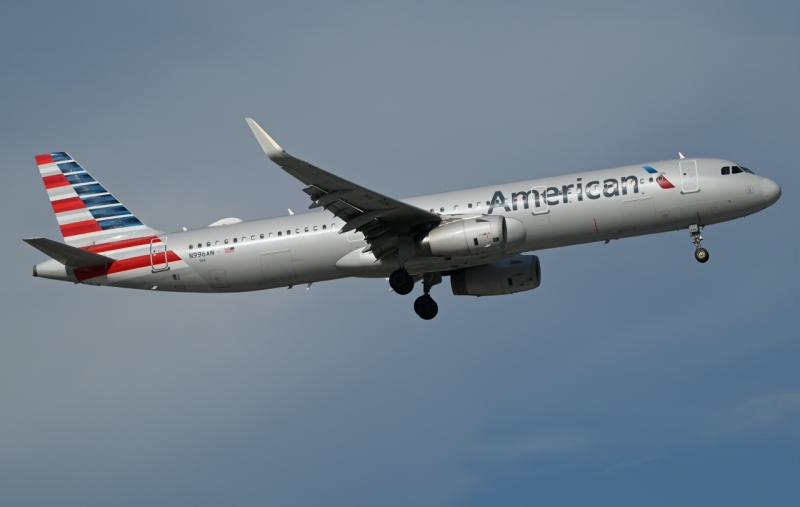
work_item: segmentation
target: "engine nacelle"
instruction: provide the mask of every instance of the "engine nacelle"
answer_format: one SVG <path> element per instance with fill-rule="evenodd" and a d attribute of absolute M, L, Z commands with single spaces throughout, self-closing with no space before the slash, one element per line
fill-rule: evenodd
<path fill-rule="evenodd" d="M 453 256 L 466 256 L 492 252 L 522 244 L 527 236 L 523 223 L 513 218 L 507 218 L 501 215 L 493 216 L 484 215 L 480 217 L 466 219 L 445 224 L 435 228 L 422 240 L 421 247 L 426 254 L 446 257 Z"/>
<path fill-rule="evenodd" d="M 453 295 L 462 295 L 485 296 L 510 294 L 535 289 L 541 284 L 541 272 L 539 258 L 534 255 L 519 255 L 514 257 L 485 265 L 468 268 L 456 271 L 450 275 Z"/>

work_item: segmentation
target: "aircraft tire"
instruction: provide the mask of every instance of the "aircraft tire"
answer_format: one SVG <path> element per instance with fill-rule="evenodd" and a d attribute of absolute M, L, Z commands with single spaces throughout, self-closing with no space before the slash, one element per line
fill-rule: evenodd
<path fill-rule="evenodd" d="M 415 300 L 414 309 L 418 316 L 425 320 L 432 320 L 438 313 L 438 304 L 430 297 L 432 296 L 426 294 L 419 297 Z"/>
<path fill-rule="evenodd" d="M 401 295 L 406 295 L 413 291 L 414 285 L 414 279 L 406 270 L 401 268 L 392 273 L 389 278 L 389 282 L 392 289 L 397 293 Z"/>
<path fill-rule="evenodd" d="M 707 262 L 709 259 L 709 254 L 707 250 L 703 248 L 697 248 L 695 252 L 695 257 L 698 262 L 703 263 Z"/>

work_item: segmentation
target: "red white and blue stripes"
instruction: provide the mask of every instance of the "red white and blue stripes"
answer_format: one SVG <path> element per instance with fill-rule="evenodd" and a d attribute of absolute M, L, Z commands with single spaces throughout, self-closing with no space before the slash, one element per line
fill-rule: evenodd
<path fill-rule="evenodd" d="M 35 156 L 36 161 L 65 242 L 73 246 L 92 245 L 125 237 L 148 235 L 153 234 L 149 229 L 85 170 L 67 154 L 63 151 Z"/>

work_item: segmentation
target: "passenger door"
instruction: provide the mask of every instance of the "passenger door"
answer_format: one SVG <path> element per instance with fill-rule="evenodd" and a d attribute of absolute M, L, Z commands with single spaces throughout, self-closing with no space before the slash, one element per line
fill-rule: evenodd
<path fill-rule="evenodd" d="M 152 272 L 157 272 L 167 270 L 169 269 L 167 251 L 167 236 L 162 239 L 158 238 L 153 238 L 150 242 L 150 257 Z"/>
<path fill-rule="evenodd" d="M 700 191 L 696 160 L 687 161 L 683 160 L 680 162 L 681 184 L 681 193 L 691 193 Z"/>

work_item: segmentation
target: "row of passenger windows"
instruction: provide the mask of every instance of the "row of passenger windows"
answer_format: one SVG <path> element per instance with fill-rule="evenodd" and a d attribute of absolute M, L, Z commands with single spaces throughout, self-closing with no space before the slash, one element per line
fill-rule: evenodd
<path fill-rule="evenodd" d="M 323 224 L 322 226 L 304 227 L 302 232 L 309 232 L 322 230 L 326 230 L 329 228 L 327 224 Z M 277 237 L 282 237 L 285 231 L 277 231 L 277 233 L 270 232 L 266 237 L 267 239 Z M 242 236 L 241 240 L 235 236 L 232 240 L 233 245 L 234 244 L 248 241 L 247 236 Z M 221 241 L 217 239 L 214 243 L 215 246 L 231 244 L 227 238 Z M 294 232 L 297 234 L 301 234 L 301 228 L 296 228 Z M 249 239 L 252 241 L 256 241 L 256 235 L 251 235 Z M 292 230 L 286 230 L 285 235 L 288 236 L 292 234 Z M 212 247 L 212 242 L 211 241 L 206 242 L 206 247 Z M 258 234 L 259 239 L 265 239 L 265 234 Z M 197 248 L 203 248 L 203 243 L 201 242 L 196 245 Z M 336 229 L 336 223 L 330 225 L 331 230 Z M 194 244 L 189 244 L 188 249 L 194 249 Z"/>
<path fill-rule="evenodd" d="M 481 201 L 474 204 L 474 209 L 480 209 L 482 205 Z M 467 208 L 469 209 L 473 209 L 473 205 L 472 203 L 468 203 Z M 458 211 L 460 206 L 456 205 L 454 207 L 454 211 Z M 491 201 L 486 201 L 486 203 L 485 203 L 487 207 L 491 205 Z M 444 207 L 440 207 L 439 211 L 444 213 L 445 209 Z M 432 207 L 429 211 L 431 212 L 435 212 L 435 211 Z"/>
<path fill-rule="evenodd" d="M 744 173 L 754 174 L 752 171 L 745 167 L 739 166 L 726 166 L 721 168 L 721 175 L 727 175 L 731 174 Z"/>

